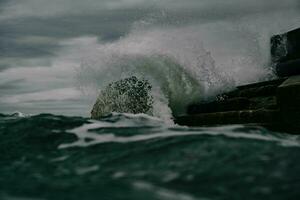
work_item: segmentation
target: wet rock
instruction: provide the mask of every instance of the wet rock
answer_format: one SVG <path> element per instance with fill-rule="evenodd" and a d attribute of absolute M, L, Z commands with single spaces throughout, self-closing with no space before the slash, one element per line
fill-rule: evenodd
<path fill-rule="evenodd" d="M 91 112 L 91 118 L 96 119 L 106 116 L 112 112 L 129 113 L 137 114 L 138 113 L 144 113 L 151 114 L 152 111 L 153 99 L 151 92 L 152 87 L 148 81 L 143 79 L 139 79 L 133 75 L 132 77 L 126 78 L 112 83 L 108 85 L 105 89 L 101 91 L 97 99 L 96 103 L 95 103 Z"/>
<path fill-rule="evenodd" d="M 281 84 L 287 79 L 285 78 L 278 78 L 278 79 L 260 82 L 246 85 L 239 86 L 234 90 L 220 95 L 218 96 L 223 96 L 223 98 L 231 98 L 244 97 L 249 98 L 258 97 L 275 96 L 276 94 L 277 87 Z"/>
<path fill-rule="evenodd" d="M 282 121 L 287 127 L 300 131 L 300 75 L 297 76 L 295 76 L 291 77 L 278 87 L 277 98 L 277 99 L 280 109 Z"/>
<path fill-rule="evenodd" d="M 300 59 L 295 59 L 297 60 L 293 60 L 282 63 L 278 63 L 276 67 L 276 73 L 277 75 L 282 77 L 287 76 L 297 75 L 300 74 Z"/>
<path fill-rule="evenodd" d="M 234 90 L 226 93 L 221 94 L 217 96 L 217 100 L 210 102 L 201 102 L 192 104 L 188 106 L 187 111 L 188 114 L 197 114 L 219 112 L 233 111 L 244 110 L 271 109 L 277 109 L 276 95 L 277 87 L 284 82 L 287 78 L 281 78 L 274 80 L 266 81 L 247 85 L 239 86 Z"/>
<path fill-rule="evenodd" d="M 196 126 L 227 124 L 251 124 L 262 125 L 273 130 L 299 134 L 300 126 L 300 75 L 283 79 L 257 83 L 238 87 L 237 89 L 231 92 L 219 95 L 225 97 L 225 100 L 199 104 L 190 105 L 187 115 L 180 116 L 175 119 L 175 122 L 181 125 Z M 252 91 L 248 89 L 261 88 L 268 88 L 267 85 L 271 85 L 277 89 L 274 95 L 272 92 L 265 96 L 261 96 L 261 92 L 256 92 L 257 96 L 245 98 L 240 97 L 242 93 L 241 90 L 248 91 Z M 279 85 L 276 88 L 275 85 Z"/>
<path fill-rule="evenodd" d="M 274 124 L 278 124 L 280 117 L 280 112 L 278 107 L 276 94 L 278 86 L 288 79 L 284 78 L 279 79 L 261 82 L 240 86 L 239 86 L 233 91 L 218 95 L 217 100 L 212 102 L 193 104 L 188 107 L 187 115 L 178 117 L 175 119 L 176 123 L 183 125 L 197 126 L 225 124 L 257 124 L 274 126 Z"/>
<path fill-rule="evenodd" d="M 222 112 L 226 111 L 235 110 L 240 110 L 247 109 L 250 105 L 250 100 L 246 98 L 233 98 L 231 99 L 219 101 L 215 101 L 207 103 L 194 104 L 189 106 L 188 109 L 187 113 L 190 114 L 207 113 L 218 112 L 222 111 Z"/>
<path fill-rule="evenodd" d="M 175 120 L 176 123 L 180 125 L 197 126 L 210 125 L 233 124 L 250 124 L 254 123 L 263 125 L 264 124 L 273 124 L 278 122 L 279 116 L 279 111 L 275 110 L 259 109 L 255 110 L 245 110 L 229 111 L 223 112 L 205 113 L 193 115 L 189 115 L 178 117 Z"/>
<path fill-rule="evenodd" d="M 277 75 L 282 77 L 285 76 L 289 76 L 296 75 L 300 74 L 300 29 L 297 29 L 280 35 L 276 35 L 271 38 L 271 57 L 274 68 Z"/>
<path fill-rule="evenodd" d="M 300 28 L 299 28 L 280 35 L 274 35 L 271 39 L 271 50 L 272 62 L 276 63 L 281 62 L 285 62 L 290 60 L 299 59 L 300 57 Z"/>

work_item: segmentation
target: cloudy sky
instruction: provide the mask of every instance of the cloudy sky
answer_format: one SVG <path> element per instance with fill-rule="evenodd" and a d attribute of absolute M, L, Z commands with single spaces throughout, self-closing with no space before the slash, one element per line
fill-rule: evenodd
<path fill-rule="evenodd" d="M 274 33 L 280 33 L 300 26 L 300 0 L 294 0 L 191 0 L 68 0 L 0 0 L 0 112 L 9 113 L 16 111 L 31 113 L 52 112 L 50 113 L 82 115 L 87 116 L 93 100 L 78 89 L 78 70 L 90 56 L 95 56 L 95 51 L 100 50 L 105 54 L 105 46 L 114 45 L 114 52 L 122 45 L 127 44 L 136 37 L 143 41 L 150 37 L 154 30 L 163 34 L 152 34 L 151 42 L 163 40 L 161 36 L 171 31 L 175 39 L 171 43 L 176 43 L 179 39 L 186 40 L 195 38 L 194 42 L 185 44 L 200 43 L 211 53 L 218 66 L 228 62 L 241 62 L 241 52 L 250 56 L 251 51 L 242 50 L 259 37 L 259 44 L 255 46 L 255 52 L 266 51 L 267 47 L 261 47 L 268 42 L 268 37 Z M 178 55 L 171 50 L 164 48 L 165 52 L 171 52 L 172 56 Z M 267 59 L 267 55 L 259 55 L 261 59 Z M 137 36 L 142 28 L 143 36 Z M 257 77 L 258 70 L 253 66 Z M 235 71 L 244 70 L 236 67 Z M 227 66 L 226 71 L 233 69 Z M 160 45 L 160 53 L 164 53 Z M 190 59 L 191 54 L 185 54 Z M 194 34 L 185 34 L 190 31 Z M 160 35 L 156 41 L 156 35 Z"/>

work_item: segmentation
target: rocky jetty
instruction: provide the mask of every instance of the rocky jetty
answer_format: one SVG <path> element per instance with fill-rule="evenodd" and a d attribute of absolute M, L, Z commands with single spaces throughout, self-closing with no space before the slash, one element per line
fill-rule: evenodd
<path fill-rule="evenodd" d="M 271 37 L 271 62 L 278 77 L 277 79 L 269 81 L 250 84 L 238 87 L 233 91 L 218 95 L 215 101 L 207 102 L 201 102 L 187 106 L 187 115 L 175 117 L 175 122 L 180 125 L 199 126 L 229 124 L 256 124 L 279 130 L 300 134 L 300 28 L 286 33 Z"/>
<path fill-rule="evenodd" d="M 187 115 L 176 117 L 175 122 L 181 125 L 196 126 L 212 125 L 231 124 L 257 124 L 276 129 L 292 131 L 300 130 L 300 75 L 287 78 L 282 78 L 275 80 L 257 83 L 238 87 L 233 91 L 219 95 L 218 100 L 210 102 L 201 102 L 197 104 L 190 105 L 187 109 Z"/>

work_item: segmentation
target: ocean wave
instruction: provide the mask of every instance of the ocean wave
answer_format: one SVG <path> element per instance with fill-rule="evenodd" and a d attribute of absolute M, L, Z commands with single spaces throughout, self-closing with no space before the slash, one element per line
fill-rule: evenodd
<path fill-rule="evenodd" d="M 12 113 L 8 113 L 4 114 L 0 113 L 0 116 L 4 117 L 15 118 L 24 118 L 34 116 L 33 114 L 29 114 L 17 111 L 16 111 Z"/>
<path fill-rule="evenodd" d="M 100 121 L 96 120 L 91 120 L 89 124 L 85 124 L 74 129 L 68 130 L 68 133 L 74 134 L 77 138 L 77 141 L 70 143 L 62 144 L 57 148 L 61 149 L 75 147 L 86 147 L 99 144 L 108 143 L 125 143 L 138 142 L 156 139 L 162 139 L 175 137 L 200 136 L 224 136 L 229 138 L 238 139 L 255 140 L 269 142 L 274 142 L 287 147 L 300 147 L 300 140 L 299 136 L 285 135 L 270 131 L 261 127 L 253 126 L 236 125 L 218 126 L 214 127 L 192 128 L 175 125 L 167 124 L 163 121 L 157 118 L 154 118 L 145 114 L 127 114 L 115 113 Z M 144 128 L 148 127 L 146 133 L 126 136 L 115 134 L 112 130 L 119 129 L 122 133 L 122 129 L 133 129 Z M 97 130 L 102 130 L 100 135 Z"/>

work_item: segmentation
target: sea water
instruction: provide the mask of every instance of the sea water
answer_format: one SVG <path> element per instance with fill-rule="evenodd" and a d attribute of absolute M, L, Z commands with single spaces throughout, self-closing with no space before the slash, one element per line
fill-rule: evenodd
<path fill-rule="evenodd" d="M 43 114 L 28 116 L 19 113 L 12 115 L 0 115 L 0 199 L 7 200 L 68 199 L 100 199 L 107 200 L 116 199 L 145 200 L 149 199 L 175 200 L 230 199 L 296 199 L 300 196 L 299 185 L 300 164 L 299 160 L 300 152 L 300 137 L 283 133 L 273 132 L 258 126 L 248 126 L 238 125 L 192 128 L 176 125 L 145 114 L 127 114 L 113 113 L 100 120 L 92 120 L 80 117 L 70 117 L 47 114 Z"/>

